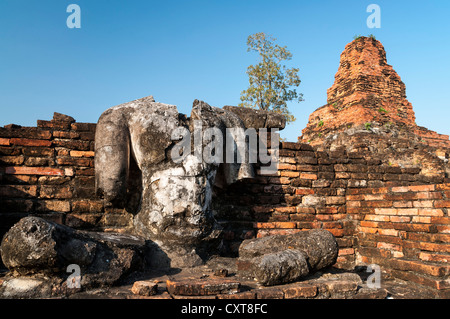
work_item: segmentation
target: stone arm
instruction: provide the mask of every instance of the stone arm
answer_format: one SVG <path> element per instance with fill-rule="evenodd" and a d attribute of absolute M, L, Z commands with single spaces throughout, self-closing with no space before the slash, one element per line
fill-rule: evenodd
<path fill-rule="evenodd" d="M 130 162 L 130 135 L 126 119 L 124 115 L 116 110 L 108 110 L 101 115 L 96 128 L 95 145 L 95 166 L 102 169 L 96 170 L 95 181 L 96 191 L 97 195 L 109 202 L 120 205 L 125 200 Z"/>

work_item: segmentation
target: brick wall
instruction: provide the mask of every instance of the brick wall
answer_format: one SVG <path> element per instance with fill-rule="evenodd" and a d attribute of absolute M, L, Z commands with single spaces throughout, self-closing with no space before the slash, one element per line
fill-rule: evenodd
<path fill-rule="evenodd" d="M 231 254 L 236 252 L 241 240 L 255 236 L 259 237 L 275 234 L 285 234 L 313 228 L 323 228 L 333 233 L 337 239 L 340 247 L 337 265 L 343 268 L 351 268 L 355 265 L 358 234 L 358 210 L 348 208 L 346 196 L 348 192 L 366 188 L 429 184 L 435 182 L 436 178 L 430 178 L 421 174 L 421 168 L 401 168 L 384 164 L 366 149 L 360 149 L 347 153 L 343 148 L 328 152 L 317 151 L 308 144 L 285 142 L 280 145 L 280 160 L 277 173 L 272 176 L 259 176 L 252 180 L 234 185 L 217 197 L 215 204 L 218 219 L 222 222 Z M 444 181 L 444 176 L 439 181 Z"/>
<path fill-rule="evenodd" d="M 40 216 L 75 228 L 98 229 L 118 228 L 127 226 L 131 216 L 122 210 L 117 210 L 103 206 L 103 202 L 95 197 L 94 180 L 94 141 L 96 124 L 88 123 L 78 123 L 71 117 L 56 113 L 51 121 L 37 120 L 37 127 L 21 127 L 17 125 L 8 125 L 0 128 L 0 237 L 4 234 L 11 226 L 21 218 L 30 214 Z"/>
<path fill-rule="evenodd" d="M 423 176 L 420 167 L 403 168 L 385 164 L 363 145 L 354 145 L 350 153 L 343 147 L 326 152 L 320 151 L 307 144 L 284 142 L 280 144 L 278 171 L 271 176 L 262 176 L 257 168 L 257 178 L 236 183 L 224 191 L 217 190 L 213 203 L 217 219 L 223 226 L 226 252 L 235 256 L 239 245 L 243 239 L 296 232 L 314 228 L 325 228 L 335 235 L 339 244 L 338 267 L 351 268 L 360 263 L 378 263 L 396 276 L 441 289 L 448 288 L 449 259 L 449 227 L 450 189 L 447 178 Z M 71 117 L 56 113 L 51 121 L 37 121 L 37 127 L 24 127 L 8 125 L 0 129 L 0 232 L 1 236 L 19 219 L 30 214 L 40 216 L 76 228 L 110 231 L 125 231 L 131 226 L 132 214 L 123 209 L 111 208 L 95 196 L 94 173 L 94 153 L 95 123 L 78 123 Z"/>
<path fill-rule="evenodd" d="M 349 189 L 346 197 L 347 203 L 347 212 L 354 220 L 358 220 L 357 233 L 358 244 L 357 255 L 357 262 L 369 264 L 376 263 L 396 277 L 411 281 L 438 289 L 450 289 L 450 219 L 449 215 L 450 205 L 450 184 L 439 184 L 404 187 L 387 187 L 372 189 Z"/>

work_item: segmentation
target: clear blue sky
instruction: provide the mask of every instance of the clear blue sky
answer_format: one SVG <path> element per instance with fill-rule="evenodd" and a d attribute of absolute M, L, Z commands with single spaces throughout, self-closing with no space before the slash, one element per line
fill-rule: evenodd
<path fill-rule="evenodd" d="M 333 83 L 341 52 L 355 34 L 367 35 L 374 34 L 385 46 L 388 61 L 406 84 L 408 100 L 413 104 L 418 124 L 443 134 L 450 134 L 449 78 L 450 72 L 450 0 L 413 1 L 349 0 L 345 1 L 223 0 L 194 1 L 56 0 L 0 0 L 0 126 L 11 123 L 35 127 L 37 119 L 50 120 L 55 111 L 73 116 L 78 122 L 96 122 L 103 111 L 112 106 L 150 95 L 160 102 L 177 105 L 179 112 L 190 113 L 193 99 L 201 99 L 214 106 L 238 105 L 241 91 L 248 86 L 246 68 L 257 61 L 257 56 L 246 51 L 246 36 L 258 32 L 265 32 L 275 37 L 280 45 L 286 45 L 294 57 L 287 65 L 300 68 L 301 84 L 297 91 L 304 93 L 305 102 L 288 104 L 298 120 L 282 131 L 282 137 L 295 142 L 306 124 L 310 113 L 326 103 L 326 91 Z M 67 6 L 74 3 L 81 7 L 81 29 L 70 29 L 66 26 Z M 373 2 L 381 7 L 381 29 L 368 29 L 366 7 Z"/>

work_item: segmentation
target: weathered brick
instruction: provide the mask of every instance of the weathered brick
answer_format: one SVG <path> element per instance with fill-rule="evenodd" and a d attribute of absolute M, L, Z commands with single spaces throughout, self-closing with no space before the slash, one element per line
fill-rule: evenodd
<path fill-rule="evenodd" d="M 76 139 L 80 138 L 80 134 L 76 132 L 72 131 L 53 131 L 53 133 L 52 133 L 54 138 L 67 139 Z"/>
<path fill-rule="evenodd" d="M 299 177 L 300 173 L 299 172 L 289 171 L 281 171 L 280 174 L 280 176 L 293 178 L 298 177 Z"/>
<path fill-rule="evenodd" d="M 268 182 L 272 184 L 290 184 L 290 182 L 289 178 L 283 177 L 279 177 L 281 178 L 269 178 Z"/>
<path fill-rule="evenodd" d="M 413 206 L 413 202 L 411 201 L 394 201 L 393 203 L 393 207 L 396 208 L 412 208 Z"/>
<path fill-rule="evenodd" d="M 166 284 L 168 292 L 172 295 L 195 296 L 203 296 L 223 294 L 236 293 L 240 292 L 240 282 L 232 280 L 224 279 L 214 279 L 202 280 L 191 278 L 193 279 L 186 279 L 177 281 L 175 280 L 167 280 Z"/>
<path fill-rule="evenodd" d="M 246 291 L 242 292 L 229 294 L 221 294 L 217 295 L 217 299 L 256 299 L 256 292 L 254 291 Z"/>
<path fill-rule="evenodd" d="M 256 299 L 284 299 L 284 293 L 281 289 L 273 287 L 269 287 L 271 288 L 266 288 L 256 289 L 255 291 L 256 295 Z"/>
<path fill-rule="evenodd" d="M 58 147 L 63 147 L 74 150 L 87 151 L 91 150 L 90 149 L 90 142 L 88 141 L 77 140 L 65 139 L 55 139 L 54 141 L 53 139 L 53 144 Z"/>
<path fill-rule="evenodd" d="M 288 235 L 302 231 L 301 229 L 259 229 L 256 237 L 259 238 L 267 236 L 276 235 Z"/>
<path fill-rule="evenodd" d="M 24 157 L 22 156 L 0 156 L 0 164 L 7 165 L 22 165 L 24 162 Z"/>
<path fill-rule="evenodd" d="M 261 229 L 295 229 L 297 225 L 296 224 L 295 222 L 255 222 L 253 225 L 254 228 Z"/>
<path fill-rule="evenodd" d="M 134 294 L 144 296 L 151 296 L 157 294 L 158 290 L 158 286 L 157 283 L 150 281 L 135 281 L 130 291 Z"/>
<path fill-rule="evenodd" d="M 72 198 L 72 191 L 70 186 L 57 186 L 41 185 L 40 188 L 40 197 L 42 198 L 46 198 L 65 199 Z"/>
<path fill-rule="evenodd" d="M 9 146 L 10 144 L 10 139 L 8 138 L 0 138 L 0 145 L 5 146 Z"/>
<path fill-rule="evenodd" d="M 125 227 L 129 226 L 132 222 L 132 215 L 125 212 L 121 213 L 113 213 L 106 211 L 107 212 L 102 215 L 100 222 L 99 220 L 99 225 L 104 226 L 121 227 Z"/>
<path fill-rule="evenodd" d="M 434 207 L 437 208 L 450 208 L 450 200 L 436 200 L 434 203 Z"/>
<path fill-rule="evenodd" d="M 437 230 L 435 225 L 423 224 L 412 224 L 398 223 L 394 223 L 393 226 L 394 229 L 407 231 L 414 232 L 416 232 L 435 233 Z"/>
<path fill-rule="evenodd" d="M 22 175 L 47 175 L 64 176 L 64 170 L 62 169 L 47 167 L 26 167 L 14 166 L 12 167 L 6 167 L 5 170 L 5 174 Z"/>
<path fill-rule="evenodd" d="M 8 147 L 4 146 L 0 146 L 0 156 L 14 156 L 21 155 L 22 151 L 20 148 Z"/>
<path fill-rule="evenodd" d="M 421 276 L 421 275 L 410 271 L 392 270 L 391 272 L 394 277 L 395 275 L 395 277 L 406 281 L 413 282 L 439 290 L 449 289 L 450 288 L 450 284 L 447 280 L 430 278 L 429 276 Z"/>
<path fill-rule="evenodd" d="M 329 196 L 327 197 L 326 198 L 326 204 L 329 205 L 339 205 L 344 204 L 346 203 L 346 199 L 345 196 Z"/>
<path fill-rule="evenodd" d="M 411 221 L 414 223 L 431 223 L 431 217 L 427 216 L 414 216 Z"/>
<path fill-rule="evenodd" d="M 93 165 L 93 160 L 89 158 L 80 158 L 64 157 L 60 157 L 56 159 L 57 164 L 60 165 L 66 165 L 82 167 L 92 167 Z"/>
<path fill-rule="evenodd" d="M 367 214 L 366 216 L 365 214 L 364 220 L 373 221 L 389 221 L 390 219 L 390 217 L 388 216 L 379 215 L 375 215 Z"/>
<path fill-rule="evenodd" d="M 433 191 L 435 190 L 436 186 L 434 185 L 413 185 L 408 187 L 410 191 L 418 192 Z"/>
<path fill-rule="evenodd" d="M 318 161 L 317 158 L 313 157 L 298 157 L 300 156 L 296 157 L 298 165 L 299 164 L 306 164 L 317 165 Z"/>
<path fill-rule="evenodd" d="M 11 138 L 10 141 L 11 144 L 21 146 L 31 146 L 48 147 L 52 145 L 52 141 L 46 140 L 35 139 L 19 138 Z"/>
<path fill-rule="evenodd" d="M 39 147 L 25 147 L 22 151 L 25 156 L 38 157 L 53 157 L 54 155 L 54 150 L 53 148 Z"/>
<path fill-rule="evenodd" d="M 70 151 L 70 156 L 73 157 L 94 157 L 95 153 L 96 152 L 90 151 Z"/>
<path fill-rule="evenodd" d="M 283 149 L 300 150 L 301 148 L 301 144 L 293 142 L 281 142 L 281 148 Z"/>
<path fill-rule="evenodd" d="M 59 176 L 40 176 L 38 179 L 39 184 L 56 185 L 61 185 L 66 183 L 70 181 L 71 180 L 67 177 Z"/>
<path fill-rule="evenodd" d="M 309 195 L 314 194 L 314 190 L 309 188 L 298 188 L 295 190 L 295 194 L 298 195 Z"/>
<path fill-rule="evenodd" d="M 282 206 L 280 207 L 275 207 L 275 212 L 283 213 L 287 213 L 287 214 L 291 213 L 295 213 L 297 212 L 297 208 L 294 206 Z"/>
<path fill-rule="evenodd" d="M 338 252 L 338 256 L 353 255 L 355 254 L 355 249 L 353 248 L 340 248 Z"/>
<path fill-rule="evenodd" d="M 395 192 L 401 193 L 408 192 L 410 189 L 406 186 L 402 186 L 398 187 L 392 187 L 391 190 L 392 192 L 397 193 Z"/>
<path fill-rule="evenodd" d="M 318 179 L 317 174 L 305 173 L 300 173 L 300 174 L 299 178 L 301 179 L 316 180 Z"/>
<path fill-rule="evenodd" d="M 44 212 L 52 211 L 59 212 L 69 212 L 71 209 L 70 202 L 66 201 L 54 200 L 39 200 L 37 203 L 37 211 Z"/>
<path fill-rule="evenodd" d="M 318 167 L 315 165 L 304 164 L 300 164 L 296 166 L 296 170 L 303 172 L 316 172 L 318 171 Z"/>
<path fill-rule="evenodd" d="M 332 221 L 330 222 L 323 222 L 322 224 L 322 228 L 327 229 L 332 229 L 337 228 L 342 229 L 343 227 L 342 223 L 338 221 Z"/>
<path fill-rule="evenodd" d="M 42 157 L 30 157 L 25 159 L 24 164 L 26 166 L 50 166 L 54 165 L 54 160 L 50 158 Z"/>
<path fill-rule="evenodd" d="M 79 135 L 81 140 L 94 141 L 95 139 L 95 132 L 80 132 Z"/>
<path fill-rule="evenodd" d="M 290 284 L 292 285 L 288 285 L 282 289 L 284 296 L 285 299 L 295 299 L 308 298 L 312 298 L 316 296 L 318 292 L 318 290 L 317 286 L 308 284 Z"/>
<path fill-rule="evenodd" d="M 394 229 L 383 229 L 381 228 L 377 230 L 378 234 L 385 236 L 397 236 L 399 235 L 399 231 Z"/>
<path fill-rule="evenodd" d="M 95 132 L 96 124 L 97 123 L 80 123 L 76 122 L 71 124 L 71 129 L 75 131 L 88 131 Z"/>
<path fill-rule="evenodd" d="M 435 262 L 440 262 L 450 264 L 450 255 L 445 255 L 432 253 L 424 252 L 420 252 L 419 255 L 419 259 L 426 261 Z"/>
<path fill-rule="evenodd" d="M 396 244 L 382 242 L 378 242 L 377 244 L 377 248 L 383 249 L 387 249 L 392 250 L 401 251 L 402 249 L 401 245 L 394 245 Z"/>
<path fill-rule="evenodd" d="M 450 183 L 444 183 L 446 184 L 442 184 L 436 185 L 436 190 L 450 190 Z"/>
<path fill-rule="evenodd" d="M 435 209 L 423 208 L 419 208 L 418 210 L 418 214 L 421 216 L 434 216 L 436 217 L 443 216 L 445 215 L 442 209 Z"/>
<path fill-rule="evenodd" d="M 333 294 L 335 293 L 339 293 L 355 291 L 358 289 L 358 284 L 356 281 L 346 280 L 331 280 L 325 283 L 327 287 L 329 292 Z"/>
<path fill-rule="evenodd" d="M 418 261 L 408 260 L 395 259 L 391 259 L 389 262 L 389 266 L 395 269 L 402 270 L 413 271 L 438 277 L 445 276 L 450 274 L 450 265 L 440 265 L 426 264 L 422 262 Z"/>
<path fill-rule="evenodd" d="M 20 138 L 41 139 L 51 139 L 52 135 L 50 131 L 41 129 L 36 127 L 19 127 L 21 128 L 16 128 L 10 129 L 0 128 L 0 137 L 5 138 Z"/>
<path fill-rule="evenodd" d="M 399 222 L 406 223 L 411 221 L 411 217 L 407 216 L 385 216 L 388 217 L 391 222 Z"/>
<path fill-rule="evenodd" d="M 330 180 L 326 180 L 320 179 L 322 180 L 313 180 L 312 183 L 312 187 L 315 188 L 322 188 L 329 187 L 331 185 L 331 181 Z"/>
<path fill-rule="evenodd" d="M 298 206 L 296 207 L 297 213 L 302 214 L 315 214 L 316 210 L 314 207 L 304 207 Z"/>

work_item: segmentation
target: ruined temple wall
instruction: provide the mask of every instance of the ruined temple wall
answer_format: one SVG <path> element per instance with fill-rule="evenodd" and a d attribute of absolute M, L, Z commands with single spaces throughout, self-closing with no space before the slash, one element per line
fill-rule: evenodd
<path fill-rule="evenodd" d="M 347 212 L 359 221 L 356 230 L 358 243 L 357 256 L 357 263 L 376 264 L 389 271 L 393 276 L 441 290 L 450 289 L 450 219 L 449 215 L 450 205 L 450 184 L 440 184 L 403 187 L 386 187 L 371 189 L 349 189 L 346 197 Z"/>
<path fill-rule="evenodd" d="M 78 123 L 70 117 L 56 114 L 52 121 L 37 120 L 37 127 L 22 127 L 15 125 L 10 125 L 0 128 L 0 232 L 1 236 L 16 222 L 21 218 L 30 214 L 40 216 L 75 228 L 96 229 L 118 228 L 127 226 L 130 220 L 130 216 L 121 210 L 105 208 L 103 202 L 95 197 L 94 166 L 94 144 L 96 123 Z"/>
<path fill-rule="evenodd" d="M 442 183 L 449 180 L 444 177 L 432 178 L 421 174 L 421 168 L 403 168 L 384 164 L 381 158 L 375 158 L 373 153 L 365 149 L 354 148 L 352 152 L 346 152 L 344 148 L 327 152 L 319 151 L 307 144 L 284 142 L 280 145 L 278 172 L 270 176 L 260 175 L 255 179 L 233 185 L 224 193 L 217 197 L 215 204 L 218 219 L 222 221 L 226 231 L 225 235 L 231 252 L 236 251 L 241 240 L 254 237 L 261 237 L 274 234 L 285 234 L 313 228 L 323 228 L 334 234 L 338 241 L 340 249 L 337 266 L 345 268 L 352 268 L 356 262 L 360 218 L 358 210 L 347 206 L 347 196 L 349 192 L 361 189 Z"/>
<path fill-rule="evenodd" d="M 334 234 L 339 244 L 338 267 L 351 268 L 360 263 L 378 262 L 398 276 L 417 278 L 416 282 L 430 280 L 430 275 L 448 272 L 448 266 L 425 266 L 430 262 L 448 263 L 449 248 L 448 241 L 448 206 L 436 207 L 436 205 L 448 205 L 450 191 L 440 184 L 450 181 L 444 176 L 432 178 L 422 175 L 420 168 L 404 168 L 387 165 L 366 148 L 354 146 L 349 153 L 344 148 L 326 152 L 320 151 L 308 144 L 284 142 L 280 144 L 278 170 L 275 175 L 265 176 L 258 169 L 256 178 L 236 183 L 223 192 L 217 192 L 213 205 L 217 220 L 223 225 L 226 252 L 233 255 L 243 239 L 296 232 L 314 228 L 323 228 Z M 19 127 L 11 124 L 0 129 L 0 231 L 2 235 L 22 217 L 32 214 L 80 229 L 125 231 L 131 226 L 132 214 L 124 209 L 110 208 L 95 196 L 94 145 L 96 124 L 90 123 L 78 123 L 70 117 L 56 115 L 52 121 L 38 121 L 37 127 Z M 442 276 L 435 276 L 430 286 L 442 287 Z M 382 257 L 390 256 L 390 263 L 382 263 Z M 376 197 L 377 192 L 385 192 L 383 196 Z M 442 196 L 427 199 L 420 196 Z M 412 207 L 397 207 L 404 204 Z M 386 220 L 371 220 L 378 217 Z"/>

